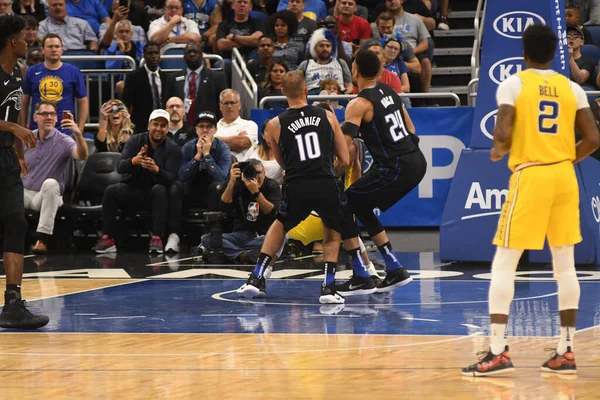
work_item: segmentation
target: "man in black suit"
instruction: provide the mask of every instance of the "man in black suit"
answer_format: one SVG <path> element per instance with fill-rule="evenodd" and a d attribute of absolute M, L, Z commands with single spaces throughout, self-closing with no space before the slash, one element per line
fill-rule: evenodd
<path fill-rule="evenodd" d="M 153 110 L 158 109 L 163 109 L 165 101 L 168 97 L 164 96 L 166 88 L 167 82 L 166 74 L 158 69 L 161 60 L 160 53 L 160 46 L 153 42 L 148 42 L 144 48 L 144 56 L 145 64 L 133 72 L 127 75 L 123 92 L 123 101 L 127 107 L 131 116 L 131 121 L 135 126 L 135 133 L 147 132 L 148 119 Z"/>
<path fill-rule="evenodd" d="M 184 50 L 184 58 L 187 68 L 172 74 L 168 77 L 165 89 L 165 98 L 178 97 L 184 101 L 187 123 L 191 126 L 195 126 L 195 119 L 198 114 L 203 111 L 209 111 L 221 118 L 221 114 L 219 106 L 219 96 L 222 91 L 227 88 L 226 80 L 223 72 L 210 70 L 204 66 L 203 59 L 203 45 L 196 42 L 192 42 L 187 44 Z"/>

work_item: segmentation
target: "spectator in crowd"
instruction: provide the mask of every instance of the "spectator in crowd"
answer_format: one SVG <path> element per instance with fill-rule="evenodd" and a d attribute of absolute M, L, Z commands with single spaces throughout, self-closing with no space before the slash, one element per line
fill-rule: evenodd
<path fill-rule="evenodd" d="M 341 40 L 338 25 L 337 19 L 332 16 L 328 16 L 323 20 L 318 21 L 318 28 L 326 28 L 331 31 L 336 39 L 337 43 L 334 53 L 331 54 L 335 58 L 340 58 L 345 60 L 348 65 L 352 65 L 352 45 L 348 43 Z M 312 46 L 309 38 L 308 48 L 307 59 L 310 58 L 310 49 Z"/>
<path fill-rule="evenodd" d="M 301 42 L 292 40 L 296 32 L 298 24 L 295 14 L 288 10 L 283 10 L 273 15 L 270 20 L 270 30 L 273 34 L 275 42 L 275 50 L 273 56 L 275 58 L 281 59 L 286 62 L 290 70 L 295 70 L 300 62 L 304 59 L 304 47 Z"/>
<path fill-rule="evenodd" d="M 199 42 L 201 39 L 197 23 L 182 16 L 183 14 L 183 7 L 182 0 L 166 0 L 164 8 L 164 16 L 151 22 L 148 34 L 148 39 L 157 43 L 161 46 L 161 52 L 163 53 L 172 48 L 184 48 L 186 44 L 190 43 Z"/>
<path fill-rule="evenodd" d="M 29 67 L 34 65 L 39 64 L 44 62 L 44 57 L 40 49 L 38 48 L 34 48 L 30 50 L 29 49 L 27 54 L 26 65 Z"/>
<path fill-rule="evenodd" d="M 280 59 L 274 58 L 269 65 L 267 69 L 267 73 L 265 79 L 260 85 L 261 93 L 260 97 L 273 96 L 283 96 L 282 90 L 284 75 L 290 70 L 286 62 Z M 266 108 L 269 109 L 287 109 L 288 105 L 287 101 L 280 101 L 278 102 L 269 102 Z"/>
<path fill-rule="evenodd" d="M 9 15 L 12 11 L 11 4 L 11 0 L 0 0 L 0 16 Z"/>
<path fill-rule="evenodd" d="M 118 251 L 115 240 L 117 232 L 117 214 L 119 209 L 126 211 L 141 210 L 150 210 L 152 222 L 151 239 L 149 245 L 149 253 L 163 253 L 163 238 L 166 232 L 173 232 L 179 230 L 178 222 L 182 216 L 170 212 L 169 201 L 169 189 L 177 177 L 177 171 L 181 161 L 181 154 L 180 147 L 166 137 L 168 132 L 169 115 L 164 109 L 156 109 L 151 114 L 147 125 L 148 132 L 134 135 L 128 140 L 123 150 L 117 169 L 119 173 L 124 175 L 122 182 L 108 186 L 103 194 L 102 207 L 103 235 L 92 249 L 98 253 L 109 253 Z"/>
<path fill-rule="evenodd" d="M 267 68 L 271 61 L 275 50 L 274 40 L 268 36 L 264 35 L 259 38 L 258 45 L 258 58 L 255 58 L 248 61 L 247 66 L 248 70 L 257 84 L 261 82 L 265 79 Z"/>
<path fill-rule="evenodd" d="M 225 89 L 220 95 L 220 107 L 223 117 L 217 124 L 217 130 L 215 136 L 226 144 L 237 159 L 243 159 L 245 154 L 249 148 L 258 142 L 258 126 L 254 121 L 242 119 L 240 116 L 241 105 L 239 93 L 232 89 Z"/>
<path fill-rule="evenodd" d="M 263 123 L 261 131 L 261 139 L 259 143 L 251 147 L 246 153 L 244 159 L 239 161 L 247 161 L 250 159 L 256 159 L 261 161 L 264 167 L 266 177 L 272 179 L 278 183 L 282 183 L 284 171 L 277 161 L 275 155 L 268 142 L 264 137 L 265 129 L 268 120 Z"/>
<path fill-rule="evenodd" d="M 40 212 L 39 220 L 37 228 L 38 239 L 32 249 L 33 254 L 40 254 L 47 253 L 49 244 L 53 234 L 55 218 L 58 210 L 63 204 L 62 195 L 65 189 L 66 170 L 67 172 L 69 160 L 87 160 L 88 152 L 87 144 L 79 128 L 75 122 L 72 114 L 62 120 L 61 129 L 72 131 L 72 137 L 63 134 L 55 128 L 57 121 L 57 108 L 55 103 L 48 101 L 41 101 L 35 105 L 34 119 L 39 127 L 33 134 L 37 136 L 37 145 L 33 149 L 23 146 L 24 156 L 27 167 L 27 173 L 23 175 L 24 197 L 24 204 L 25 208 Z"/>
<path fill-rule="evenodd" d="M 569 55 L 570 77 L 572 80 L 580 85 L 586 90 L 594 90 L 596 79 L 594 72 L 596 64 L 595 60 L 591 57 L 581 55 L 581 48 L 584 44 L 583 33 L 578 27 L 567 27 L 567 35 Z"/>
<path fill-rule="evenodd" d="M 423 0 L 401 0 L 404 11 L 414 15 L 418 17 L 422 21 L 429 32 L 432 32 L 436 27 L 436 21 L 432 16 L 428 6 L 424 2 Z"/>
<path fill-rule="evenodd" d="M 373 40 L 369 42 L 364 46 L 367 50 L 371 51 L 377 55 L 380 61 L 381 65 L 381 71 L 377 82 L 383 83 L 391 87 L 398 94 L 402 93 L 402 84 L 399 76 L 396 74 L 384 68 L 385 58 L 382 44 L 378 41 Z M 355 85 L 354 90 L 354 94 L 359 94 L 358 89 Z"/>
<path fill-rule="evenodd" d="M 40 47 L 37 40 L 38 36 L 38 30 L 39 24 L 35 17 L 31 15 L 25 15 L 24 17 L 26 24 L 24 31 L 24 37 L 27 43 L 28 50 L 32 49 L 36 49 Z"/>
<path fill-rule="evenodd" d="M 262 36 L 264 29 L 262 21 L 250 16 L 252 5 L 251 0 L 234 0 L 232 6 L 235 14 L 231 20 L 224 20 L 220 23 L 217 31 L 216 42 L 217 50 L 221 53 L 224 58 L 231 59 L 231 52 L 233 48 L 237 48 L 243 57 L 247 58 L 249 54 L 257 48 L 258 44 L 258 38 Z"/>
<path fill-rule="evenodd" d="M 438 0 L 438 8 L 440 15 L 440 21 L 437 27 L 437 29 L 442 30 L 448 30 L 450 29 L 448 19 L 448 6 L 449 0 Z"/>
<path fill-rule="evenodd" d="M 165 98 L 178 97 L 184 102 L 187 122 L 189 126 L 194 126 L 197 115 L 202 111 L 210 111 L 217 115 L 220 113 L 217 107 L 219 95 L 227 86 L 225 77 L 221 71 L 214 71 L 203 66 L 203 47 L 201 43 L 193 42 L 186 45 L 183 57 L 187 67 L 184 69 L 169 75 L 165 91 Z"/>
<path fill-rule="evenodd" d="M 371 28 L 367 20 L 355 15 L 357 8 L 356 0 L 339 0 L 338 5 L 339 16 L 337 17 L 338 27 L 340 33 L 340 37 L 343 42 L 350 43 L 352 47 L 352 55 L 359 49 L 361 44 L 365 43 L 372 35 Z"/>
<path fill-rule="evenodd" d="M 336 80 L 332 78 L 326 78 L 321 81 L 319 88 L 320 90 L 319 95 L 339 95 L 341 90 L 341 89 Z M 324 104 L 322 103 L 329 105 L 329 107 L 323 107 L 333 112 L 335 109 L 344 107 L 340 105 L 338 100 L 329 99 L 327 100 L 315 101 L 312 105 L 317 106 Z"/>
<path fill-rule="evenodd" d="M 231 154 L 227 145 L 215 137 L 217 118 L 214 113 L 206 111 L 199 114 L 195 125 L 196 138 L 186 143 L 181 150 L 182 158 L 178 174 L 179 182 L 172 187 L 171 196 L 174 201 L 171 207 L 172 212 L 181 217 L 183 208 L 198 207 L 206 207 L 209 202 L 209 188 L 215 188 L 217 184 L 226 181 L 228 172 L 231 165 Z"/>
<path fill-rule="evenodd" d="M 327 29 L 322 28 L 315 31 L 310 41 L 310 51 L 312 58 L 304 61 L 299 65 L 298 70 L 305 76 L 306 84 L 309 94 L 318 94 L 320 81 L 328 77 L 333 78 L 338 82 L 339 86 L 344 88 L 346 93 L 353 93 L 352 76 L 349 67 L 343 59 L 339 58 L 335 58 L 331 55 L 335 52 L 337 40 L 331 31 Z"/>
<path fill-rule="evenodd" d="M 129 20 L 120 20 L 116 25 L 116 30 L 115 35 L 116 39 L 116 43 L 111 45 L 105 52 L 105 55 L 126 55 L 132 57 L 136 63 L 130 66 L 130 62 L 123 60 L 107 60 L 104 66 L 108 69 L 116 69 L 137 68 L 137 61 L 141 59 L 143 56 L 144 43 L 132 40 L 133 34 L 133 26 Z M 119 96 L 121 97 L 124 89 L 124 83 L 122 74 L 116 77 L 116 89 Z"/>
<path fill-rule="evenodd" d="M 102 23 L 99 30 L 100 44 L 102 48 L 108 48 L 113 45 L 116 44 L 118 36 L 116 31 L 118 23 L 122 21 L 128 21 L 130 26 L 131 34 L 130 40 L 143 44 L 147 43 L 146 31 L 142 26 L 136 25 L 133 21 L 128 19 L 128 15 L 131 15 L 131 11 L 126 7 L 113 7 L 114 9 L 110 23 Z M 114 4 L 118 6 L 118 0 L 115 0 Z"/>
<path fill-rule="evenodd" d="M 150 17 L 146 8 L 142 5 L 140 6 L 138 1 L 134 1 L 128 0 L 128 4 L 125 8 L 129 11 L 122 19 L 127 19 L 131 21 L 134 26 L 139 27 L 144 33 L 148 31 L 150 23 Z M 120 0 L 106 0 L 105 6 L 112 20 L 116 11 L 119 7 Z M 102 32 L 102 26 L 100 30 Z"/>
<path fill-rule="evenodd" d="M 103 104 L 101 108 L 101 115 L 97 134 L 94 138 L 94 145 L 98 152 L 122 152 L 125 145 L 133 133 L 133 129 L 129 114 L 123 102 L 117 99 L 113 99 Z"/>
<path fill-rule="evenodd" d="M 594 44 L 593 39 L 590 32 L 585 26 L 580 23 L 580 9 L 573 4 L 568 4 L 565 8 L 565 21 L 568 28 L 572 26 L 577 27 L 582 31 L 585 43 L 590 44 Z"/>
<path fill-rule="evenodd" d="M 200 35 L 204 36 L 208 39 L 211 34 L 216 33 L 217 25 L 212 18 L 211 22 L 211 15 L 217 6 L 217 0 L 183 0 L 184 11 L 183 16 L 197 23 Z"/>
<path fill-rule="evenodd" d="M 58 123 L 62 122 L 64 112 L 73 113 L 77 108 L 77 114 L 79 129 L 82 133 L 88 116 L 89 104 L 83 76 L 79 69 L 68 63 L 63 63 L 61 59 L 63 52 L 61 37 L 55 34 L 49 33 L 44 38 L 42 42 L 42 50 L 44 57 L 44 63 L 38 64 L 28 68 L 24 83 L 21 116 L 23 121 L 27 121 L 27 115 L 30 105 L 33 107 L 42 100 L 56 102 L 58 110 Z M 29 124 L 29 129 L 37 129 L 37 122 L 32 118 Z M 68 129 L 63 132 L 69 134 Z"/>
<path fill-rule="evenodd" d="M 233 232 L 222 234 L 223 253 L 231 261 L 241 264 L 255 264 L 258 257 L 267 231 L 275 219 L 282 196 L 278 182 L 265 176 L 265 169 L 261 161 L 256 159 L 248 159 L 248 168 L 253 168 L 255 172 L 253 178 L 246 170 L 241 171 L 238 163 L 232 164 L 229 181 L 221 196 L 221 209 L 233 222 Z M 210 232 L 202 236 L 202 246 L 209 250 L 212 246 Z"/>
<path fill-rule="evenodd" d="M 402 41 L 395 38 L 390 38 L 382 42 L 384 44 L 383 49 L 383 64 L 385 69 L 396 75 L 400 79 L 402 87 L 402 92 L 406 93 L 410 92 L 410 83 L 408 77 L 408 68 L 402 59 L 401 55 L 402 51 Z"/>
<path fill-rule="evenodd" d="M 419 60 L 415 55 L 412 46 L 402 39 L 402 35 L 394 31 L 395 22 L 395 18 L 390 12 L 385 11 L 378 15 L 376 22 L 372 25 L 373 35 L 373 39 L 379 40 L 385 37 L 397 39 L 401 44 L 400 54 L 409 71 L 416 75 L 421 74 L 421 64 Z"/>
<path fill-rule="evenodd" d="M 159 45 L 153 42 L 148 42 L 144 48 L 144 65 L 128 75 L 125 79 L 125 83 L 122 98 L 131 116 L 131 120 L 134 125 L 135 133 L 145 132 L 148 119 L 153 110 L 164 108 L 163 107 L 165 96 L 167 76 L 158 68 L 161 59 Z"/>
<path fill-rule="evenodd" d="M 104 22 L 108 23 L 110 22 L 110 18 L 106 10 L 99 0 L 67 0 L 66 6 L 68 15 L 74 17 L 83 19 L 89 23 L 96 35 L 98 35 L 100 24 Z"/>
<path fill-rule="evenodd" d="M 18 15 L 25 16 L 29 15 L 34 17 L 38 23 L 46 18 L 46 13 L 44 5 L 42 4 L 40 0 L 14 0 L 12 4 L 12 10 L 13 14 Z M 0 3 L 4 2 L 6 0 L 0 0 Z"/>
<path fill-rule="evenodd" d="M 306 46 L 312 34 L 317 28 L 317 23 L 314 19 L 304 16 L 304 12 L 306 4 L 305 0 L 290 0 L 288 3 L 288 10 L 294 13 L 296 17 L 298 24 L 295 35 L 291 38 L 303 44 L 303 50 Z"/>
<path fill-rule="evenodd" d="M 384 37 L 389 37 L 394 36 L 395 18 L 391 13 L 387 11 L 383 11 L 377 16 L 376 21 L 371 24 L 372 33 L 372 37 L 379 40 Z"/>
<path fill-rule="evenodd" d="M 184 102 L 178 97 L 170 97 L 166 103 L 166 109 L 170 116 L 168 137 L 170 138 L 182 148 L 188 141 L 192 140 L 196 137 L 195 126 L 186 124 L 185 121 L 185 115 Z"/>
<path fill-rule="evenodd" d="M 64 51 L 77 50 L 89 50 L 97 52 L 98 48 L 97 36 L 87 21 L 67 15 L 65 0 L 49 0 L 49 17 L 40 22 L 38 30 L 38 41 L 41 42 L 43 37 L 49 33 L 59 35 L 62 41 Z"/>
<path fill-rule="evenodd" d="M 324 20 L 327 16 L 327 8 L 325 4 L 322 0 L 306 0 L 304 14 L 305 16 L 314 20 Z M 279 11 L 289 8 L 289 2 L 294 0 L 280 0 L 277 9 Z"/>

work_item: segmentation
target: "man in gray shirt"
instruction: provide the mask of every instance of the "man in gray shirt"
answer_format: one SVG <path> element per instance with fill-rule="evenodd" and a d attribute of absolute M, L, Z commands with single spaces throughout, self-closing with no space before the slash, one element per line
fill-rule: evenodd
<path fill-rule="evenodd" d="M 67 16 L 65 0 L 49 0 L 49 17 L 40 22 L 38 32 L 38 40 L 41 44 L 41 40 L 47 33 L 53 33 L 58 34 L 61 38 L 63 46 L 63 50 L 83 50 L 87 49 L 96 52 L 98 51 L 98 41 L 95 33 L 87 21 L 79 18 L 71 17 Z"/>
<path fill-rule="evenodd" d="M 296 16 L 298 21 L 298 25 L 296 33 L 292 39 L 296 41 L 302 42 L 303 46 L 305 47 L 310 37 L 317 28 L 317 22 L 310 18 L 304 16 L 305 0 L 289 0 L 288 5 L 288 10 L 292 11 Z"/>

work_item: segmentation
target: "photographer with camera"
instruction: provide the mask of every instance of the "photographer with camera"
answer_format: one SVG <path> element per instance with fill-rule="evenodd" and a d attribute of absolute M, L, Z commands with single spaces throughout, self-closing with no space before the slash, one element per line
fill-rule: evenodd
<path fill-rule="evenodd" d="M 275 219 L 282 196 L 279 184 L 274 180 L 266 177 L 263 163 L 256 159 L 249 159 L 248 161 L 236 163 L 232 165 L 228 184 L 221 196 L 221 209 L 233 223 L 233 232 L 222 234 L 222 243 L 224 255 L 232 261 L 242 264 L 254 264 L 259 256 L 266 232 Z M 202 236 L 202 245 L 205 249 L 210 250 L 212 241 L 211 234 L 209 233 Z"/>

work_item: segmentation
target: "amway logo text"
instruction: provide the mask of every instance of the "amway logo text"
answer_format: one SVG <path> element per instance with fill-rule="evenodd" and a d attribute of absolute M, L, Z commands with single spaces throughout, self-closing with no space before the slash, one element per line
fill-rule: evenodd
<path fill-rule="evenodd" d="M 521 39 L 523 33 L 528 26 L 536 24 L 546 24 L 545 20 L 540 16 L 532 12 L 524 11 L 511 11 L 513 12 L 508 12 L 499 16 L 494 20 L 493 25 L 494 30 L 499 34 L 510 39 Z"/>
<path fill-rule="evenodd" d="M 494 210 L 494 211 L 472 214 L 461 217 L 461 220 L 471 219 L 500 214 L 503 203 L 505 202 L 508 195 L 508 189 L 498 190 L 500 189 L 486 189 L 485 194 L 479 182 L 472 182 L 464 208 L 467 210 L 471 210 L 473 206 L 478 206 L 480 210 Z"/>
<path fill-rule="evenodd" d="M 510 57 L 498 61 L 492 65 L 489 71 L 489 77 L 494 83 L 499 84 L 503 81 L 512 75 L 521 71 L 525 68 L 524 61 L 523 57 Z"/>

